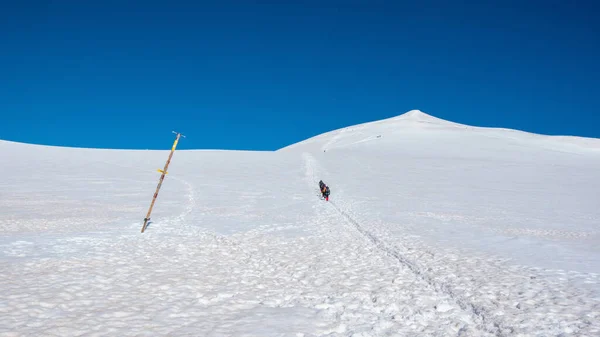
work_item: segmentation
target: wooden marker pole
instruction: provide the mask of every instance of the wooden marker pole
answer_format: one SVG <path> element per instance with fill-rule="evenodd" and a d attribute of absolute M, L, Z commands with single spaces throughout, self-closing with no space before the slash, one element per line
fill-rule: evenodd
<path fill-rule="evenodd" d="M 142 228 L 140 233 L 144 233 L 150 219 L 150 215 L 157 197 L 161 186 L 165 176 L 167 172 L 168 167 L 177 145 L 181 136 L 186 137 L 181 134 L 173 131 L 177 136 L 175 140 L 170 153 L 163 170 L 157 170 L 162 173 L 155 193 L 154 195 L 147 214 Z"/>

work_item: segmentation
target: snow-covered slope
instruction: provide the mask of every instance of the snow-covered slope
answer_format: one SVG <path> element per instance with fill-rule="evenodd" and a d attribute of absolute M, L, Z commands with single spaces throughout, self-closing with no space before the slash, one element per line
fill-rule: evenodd
<path fill-rule="evenodd" d="M 0 233 L 0 335 L 337 336 L 515 336 L 600 335 L 600 152 L 599 139 L 542 136 L 514 130 L 473 127 L 442 120 L 416 110 L 397 117 L 335 130 L 273 152 L 223 151 L 176 151 L 145 234 L 139 232 L 168 152 L 61 148 L 0 141 Z M 319 199 L 317 182 L 322 178 L 332 190 L 330 203 Z"/>
<path fill-rule="evenodd" d="M 321 167 L 320 177 L 329 181 L 336 190 L 336 199 L 349 193 L 343 202 L 363 203 L 370 212 L 378 212 L 389 221 L 406 226 L 408 221 L 428 234 L 418 233 L 436 244 L 441 241 L 462 246 L 473 244 L 478 249 L 501 250 L 522 262 L 542 263 L 547 267 L 572 268 L 581 271 L 600 270 L 600 255 L 584 253 L 576 258 L 562 250 L 570 246 L 578 252 L 585 246 L 595 251 L 597 241 L 577 240 L 593 237 L 600 233 L 600 214 L 597 210 L 600 186 L 600 139 L 544 136 L 513 130 L 473 127 L 445 121 L 418 111 L 411 111 L 394 118 L 340 129 L 282 149 L 281 152 L 301 152 L 310 155 Z M 490 244 L 485 238 L 497 239 L 501 236 L 512 239 L 501 245 Z M 532 250 L 534 246 L 537 253 L 524 253 L 522 249 Z M 561 242 L 559 251 L 555 245 L 556 240 Z M 515 247 L 522 242 L 524 247 Z M 557 256 L 550 259 L 548 254 Z M 540 252 L 547 247 L 548 252 Z"/>
<path fill-rule="evenodd" d="M 364 142 L 376 139 L 385 133 L 389 136 L 393 136 L 392 140 L 399 140 L 403 135 L 424 134 L 431 134 L 431 131 L 454 131 L 454 134 L 464 137 L 478 135 L 488 138 L 498 138 L 506 141 L 521 142 L 528 146 L 534 146 L 548 148 L 552 148 L 556 150 L 565 149 L 569 151 L 588 150 L 595 150 L 600 151 L 600 139 L 571 136 L 548 136 L 511 129 L 473 126 L 448 121 L 432 116 L 419 110 L 413 110 L 395 117 L 357 125 L 331 131 L 281 149 L 286 150 L 312 144 L 319 143 L 323 149 L 360 142 Z"/>

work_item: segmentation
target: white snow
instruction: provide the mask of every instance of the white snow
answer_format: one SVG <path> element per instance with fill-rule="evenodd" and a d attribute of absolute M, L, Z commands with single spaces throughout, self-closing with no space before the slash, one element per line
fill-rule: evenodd
<path fill-rule="evenodd" d="M 415 110 L 393 118 L 335 130 L 273 152 L 178 150 L 174 156 L 152 214 L 152 222 L 143 235 L 140 231 L 168 151 L 109 150 L 53 147 L 0 141 L 0 336 L 510 336 L 600 336 L 600 139 L 546 136 L 513 130 L 476 127 L 445 121 Z M 332 189 L 329 203 L 319 199 L 317 183 L 322 178 Z"/>

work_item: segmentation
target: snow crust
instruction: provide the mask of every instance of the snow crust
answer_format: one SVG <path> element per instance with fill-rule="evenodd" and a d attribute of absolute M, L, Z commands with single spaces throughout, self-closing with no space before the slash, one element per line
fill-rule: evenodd
<path fill-rule="evenodd" d="M 445 121 L 416 110 L 393 118 L 335 130 L 273 152 L 225 151 L 176 151 L 152 214 L 152 222 L 144 234 L 139 233 L 168 152 L 64 148 L 0 141 L 0 233 L 0 336 L 562 336 L 600 336 L 600 154 L 597 139 L 537 135 L 513 130 L 473 127 Z M 322 178 L 331 188 L 330 202 L 319 199 L 317 182 Z"/>

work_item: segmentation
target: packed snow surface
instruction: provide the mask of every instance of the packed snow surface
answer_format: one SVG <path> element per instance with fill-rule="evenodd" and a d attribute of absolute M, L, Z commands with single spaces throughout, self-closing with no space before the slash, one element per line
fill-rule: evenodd
<path fill-rule="evenodd" d="M 169 152 L 63 148 L 0 141 L 0 267 L 0 336 L 533 336 L 600 336 L 600 139 L 546 136 L 505 129 L 474 127 L 442 120 L 416 110 L 397 117 L 335 130 L 273 152 L 176 150 L 145 233 L 139 232 Z M 332 188 L 330 202 L 320 199 L 317 182 L 321 179 Z"/>

